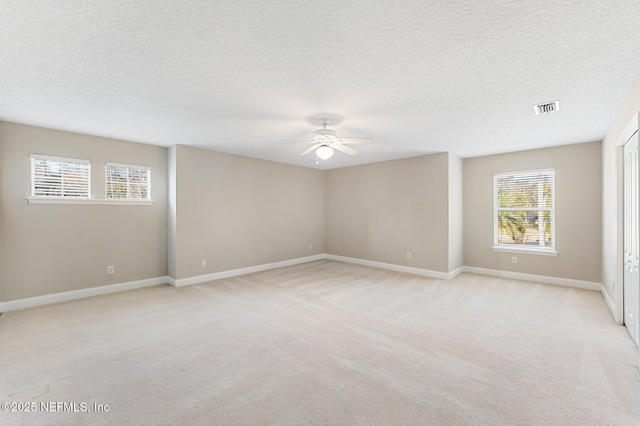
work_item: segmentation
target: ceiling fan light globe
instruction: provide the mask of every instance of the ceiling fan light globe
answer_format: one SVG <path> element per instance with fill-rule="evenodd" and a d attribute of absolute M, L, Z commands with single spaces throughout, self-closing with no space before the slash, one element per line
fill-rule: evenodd
<path fill-rule="evenodd" d="M 327 146 L 320 146 L 316 151 L 316 153 L 317 157 L 323 160 L 326 160 L 332 157 L 334 150 L 331 148 Z"/>

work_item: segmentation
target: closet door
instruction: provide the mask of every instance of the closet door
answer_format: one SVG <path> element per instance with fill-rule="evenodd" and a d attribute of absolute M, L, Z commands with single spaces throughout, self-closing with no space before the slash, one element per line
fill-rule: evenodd
<path fill-rule="evenodd" d="M 639 345 L 639 317 L 640 303 L 639 280 L 639 231 L 638 224 L 639 220 L 638 199 L 638 184 L 639 180 L 638 167 L 638 133 L 636 132 L 624 146 L 624 284 L 624 322 L 635 343 Z"/>

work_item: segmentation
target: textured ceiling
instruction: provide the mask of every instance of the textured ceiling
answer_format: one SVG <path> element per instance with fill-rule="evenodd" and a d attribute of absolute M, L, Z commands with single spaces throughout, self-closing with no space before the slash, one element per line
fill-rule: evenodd
<path fill-rule="evenodd" d="M 0 0 L 0 120 L 165 146 L 183 144 L 299 165 L 326 169 L 444 151 L 466 157 L 601 140 L 640 71 L 640 1 L 596 0 L 483 1 L 469 0 L 401 1 L 389 0 L 245 1 Z M 339 152 L 316 167 L 314 154 L 299 157 L 314 127 L 308 118 L 324 111 L 344 117 L 335 128 L 340 136 L 372 136 L 376 143 L 355 147 L 361 152 L 351 158 Z M 533 104 L 560 99 L 561 111 L 535 117 Z"/>

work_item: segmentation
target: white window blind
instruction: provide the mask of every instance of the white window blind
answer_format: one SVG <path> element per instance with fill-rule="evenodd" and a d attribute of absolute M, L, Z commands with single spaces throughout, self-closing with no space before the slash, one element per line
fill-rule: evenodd
<path fill-rule="evenodd" d="M 151 200 L 151 169 L 147 167 L 121 164 L 107 163 L 105 169 L 105 193 L 107 199 L 138 200 Z"/>
<path fill-rule="evenodd" d="M 546 251 L 555 251 L 554 170 L 538 170 L 513 173 L 502 173 L 494 175 L 494 203 L 495 207 L 494 228 L 494 247 Z"/>
<path fill-rule="evenodd" d="M 74 159 L 36 155 L 31 155 L 31 197 L 56 198 L 65 198 L 88 199 L 90 194 L 90 162 L 86 160 Z"/>

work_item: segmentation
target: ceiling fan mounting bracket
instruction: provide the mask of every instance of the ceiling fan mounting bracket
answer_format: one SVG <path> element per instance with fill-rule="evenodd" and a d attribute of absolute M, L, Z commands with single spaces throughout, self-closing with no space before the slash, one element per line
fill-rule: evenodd
<path fill-rule="evenodd" d="M 330 136 L 335 138 L 337 135 L 336 131 L 332 129 L 327 129 L 325 124 L 323 127 L 324 128 L 316 130 L 312 133 L 316 134 L 314 135 Z"/>

